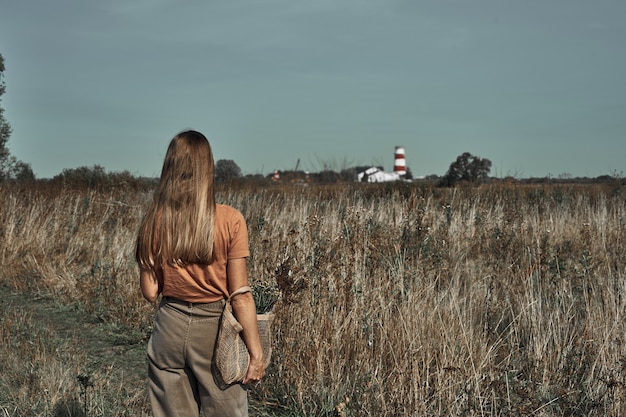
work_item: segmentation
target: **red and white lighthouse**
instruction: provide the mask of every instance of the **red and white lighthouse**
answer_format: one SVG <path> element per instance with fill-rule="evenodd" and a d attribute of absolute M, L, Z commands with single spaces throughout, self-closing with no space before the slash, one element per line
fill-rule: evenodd
<path fill-rule="evenodd" d="M 402 176 L 406 175 L 406 169 L 405 152 L 404 147 L 400 146 L 395 146 L 394 167 L 394 173 L 398 174 L 398 175 Z"/>

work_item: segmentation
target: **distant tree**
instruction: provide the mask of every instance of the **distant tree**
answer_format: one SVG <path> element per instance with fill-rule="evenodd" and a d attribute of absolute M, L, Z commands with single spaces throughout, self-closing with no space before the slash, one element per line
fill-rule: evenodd
<path fill-rule="evenodd" d="M 437 182 L 441 181 L 441 177 L 439 175 L 435 174 L 429 174 L 424 177 L 425 180 L 432 182 Z"/>
<path fill-rule="evenodd" d="M 242 175 L 241 170 L 237 164 L 232 160 L 222 160 L 217 160 L 215 167 L 215 176 L 217 182 L 227 182 L 233 179 L 240 178 Z"/>
<path fill-rule="evenodd" d="M 481 158 L 473 155 L 468 152 L 466 152 L 457 157 L 456 161 L 451 164 L 448 171 L 441 180 L 441 185 L 446 186 L 453 186 L 462 181 L 473 182 L 481 181 L 488 178 L 492 163 L 489 159 Z"/>
<path fill-rule="evenodd" d="M 320 172 L 312 175 L 315 181 L 315 182 L 325 184 L 332 184 L 337 183 L 340 178 L 340 175 L 336 172 L 332 170 L 324 170 Z"/>
<path fill-rule="evenodd" d="M 61 173 L 53 177 L 53 181 L 58 181 L 68 186 L 77 186 L 93 188 L 99 185 L 102 185 L 107 182 L 107 174 L 103 166 L 95 165 L 91 167 L 85 166 L 64 169 Z"/>
<path fill-rule="evenodd" d="M 9 150 L 7 146 L 7 143 L 11 134 L 11 129 L 10 125 L 4 116 L 4 110 L 0 105 L 0 179 L 4 179 L 10 177 L 9 172 L 11 160 Z M 0 99 L 6 90 L 4 79 L 3 81 L 5 68 L 4 63 L 4 59 L 0 53 Z"/>
<path fill-rule="evenodd" d="M 30 165 L 18 160 L 10 154 L 7 143 L 12 132 L 11 126 L 4 116 L 4 109 L 0 105 L 0 180 L 11 179 L 24 180 L 33 180 L 35 177 Z M 0 99 L 7 89 L 3 80 L 5 71 L 4 59 L 0 53 Z"/>
<path fill-rule="evenodd" d="M 346 168 L 342 169 L 339 173 L 339 180 L 344 182 L 348 182 L 355 181 L 357 177 L 357 169 L 353 167 L 354 168 Z"/>
<path fill-rule="evenodd" d="M 11 163 L 11 171 L 10 176 L 21 182 L 29 181 L 33 181 L 36 179 L 33 171 L 30 164 L 26 163 L 22 161 L 17 161 L 14 157 L 10 157 L 15 161 Z"/>
<path fill-rule="evenodd" d="M 65 169 L 59 174 L 53 177 L 52 181 L 60 184 L 64 187 L 82 189 L 86 188 L 93 189 L 107 190 L 115 188 L 119 189 L 146 190 L 152 190 L 156 184 L 157 180 L 153 178 L 146 178 L 136 177 L 128 171 L 108 172 L 100 165 L 84 166 L 75 168 Z"/>
<path fill-rule="evenodd" d="M 245 177 L 246 180 L 255 182 L 259 183 L 263 183 L 267 182 L 267 179 L 269 179 L 262 174 L 258 173 L 255 174 L 247 174 Z"/>

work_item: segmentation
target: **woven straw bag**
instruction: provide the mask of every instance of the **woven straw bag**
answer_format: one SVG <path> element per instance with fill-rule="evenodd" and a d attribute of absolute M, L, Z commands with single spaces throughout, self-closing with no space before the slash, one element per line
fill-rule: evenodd
<path fill-rule="evenodd" d="M 243 381 L 246 375 L 250 359 L 248 350 L 240 334 L 243 328 L 233 315 L 231 301 L 234 296 L 252 291 L 249 286 L 245 286 L 232 293 L 226 301 L 220 322 L 214 355 L 214 364 L 223 383 L 227 384 L 231 384 Z M 274 314 L 257 314 L 258 327 L 263 351 L 264 362 L 265 368 L 269 365 L 271 354 L 271 324 Z"/>

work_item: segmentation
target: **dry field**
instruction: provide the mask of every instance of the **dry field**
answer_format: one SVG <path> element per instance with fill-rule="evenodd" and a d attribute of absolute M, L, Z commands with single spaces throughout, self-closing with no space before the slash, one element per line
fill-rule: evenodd
<path fill-rule="evenodd" d="M 469 188 L 439 189 L 423 185 L 399 184 L 280 188 L 240 186 L 220 189 L 218 199 L 241 210 L 248 222 L 252 255 L 248 267 L 259 306 L 266 307 L 279 299 L 275 324 L 275 352 L 266 380 L 251 390 L 253 416 L 620 416 L 626 413 L 626 187 L 618 182 L 607 185 L 487 185 Z M 140 298 L 132 253 L 136 228 L 150 193 L 130 190 L 86 191 L 0 185 L 0 284 L 33 298 L 51 297 L 63 308 L 120 330 L 141 347 L 147 340 L 154 308 Z M 127 369 L 127 374 L 88 367 L 90 351 L 76 350 L 75 340 L 55 338 L 55 333 L 39 327 L 26 302 L 17 308 L 0 307 L 0 415 L 149 415 L 142 385 L 130 381 L 144 369 Z"/>

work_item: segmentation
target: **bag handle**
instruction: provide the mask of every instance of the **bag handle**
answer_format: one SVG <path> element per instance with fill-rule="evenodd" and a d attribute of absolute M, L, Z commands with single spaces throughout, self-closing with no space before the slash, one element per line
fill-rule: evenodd
<path fill-rule="evenodd" d="M 242 287 L 230 294 L 229 298 L 228 299 L 229 302 L 237 295 L 243 294 L 247 292 L 252 292 L 252 290 L 250 286 L 244 286 Z"/>

